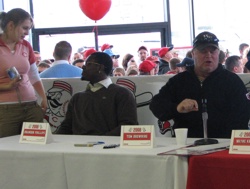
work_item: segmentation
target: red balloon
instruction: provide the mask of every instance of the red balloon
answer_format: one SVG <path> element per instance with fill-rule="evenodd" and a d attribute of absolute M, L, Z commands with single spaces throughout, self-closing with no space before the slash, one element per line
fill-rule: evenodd
<path fill-rule="evenodd" d="M 99 20 L 104 17 L 109 10 L 111 6 L 111 0 L 79 0 L 79 5 L 82 11 L 86 16 L 95 21 Z"/>

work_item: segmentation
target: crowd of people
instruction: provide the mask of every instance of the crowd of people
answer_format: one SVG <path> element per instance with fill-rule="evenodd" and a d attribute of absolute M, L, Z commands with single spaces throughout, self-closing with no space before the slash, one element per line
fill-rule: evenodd
<path fill-rule="evenodd" d="M 174 120 L 174 128 L 185 127 L 189 129 L 188 137 L 202 137 L 202 106 L 205 101 L 209 115 L 208 126 L 208 133 L 210 137 L 221 138 L 229 138 L 232 129 L 247 129 L 250 115 L 249 101 L 246 97 L 247 91 L 242 81 L 236 73 L 250 73 L 250 58 L 249 45 L 245 43 L 239 46 L 239 55 L 233 55 L 229 56 L 228 52 L 223 52 L 219 47 L 219 40 L 213 33 L 203 32 L 196 36 L 193 42 L 193 48 L 182 58 L 178 56 L 178 51 L 172 46 L 159 48 L 158 56 L 151 56 L 146 46 L 139 46 L 136 57 L 131 52 L 122 57 L 122 62 L 119 62 L 120 55 L 113 52 L 114 46 L 106 43 L 101 46 L 100 50 L 88 49 L 81 52 L 72 53 L 72 45 L 66 41 L 60 41 L 54 46 L 53 59 L 42 59 L 39 52 L 33 50 L 29 42 L 24 39 L 33 25 L 33 20 L 28 12 L 18 8 L 0 14 L 1 28 L 3 32 L 0 36 L 0 52 L 6 56 L 0 56 L 1 65 L 0 76 L 0 137 L 20 134 L 23 122 L 42 122 L 44 113 L 47 107 L 47 100 L 41 78 L 61 78 L 78 77 L 90 83 L 84 91 L 74 94 L 70 101 L 65 119 L 58 131 L 59 134 L 119 135 L 121 125 L 138 125 L 135 98 L 128 89 L 112 83 L 110 77 L 133 76 L 143 75 L 148 76 L 175 74 L 168 81 L 153 98 L 150 104 L 150 111 L 161 121 Z M 12 77 L 8 72 L 14 68 L 19 72 Z M 41 98 L 41 104 L 37 105 L 37 98 L 35 91 Z"/>
<path fill-rule="evenodd" d="M 103 52 L 107 54 L 112 58 L 113 62 L 113 67 L 112 72 L 109 76 L 125 76 L 154 75 L 177 74 L 186 70 L 186 68 L 194 64 L 192 56 L 191 50 L 187 51 L 185 57 L 180 57 L 178 53 L 179 50 L 174 48 L 173 46 L 159 48 L 158 55 L 151 56 L 146 46 L 139 46 L 136 56 L 131 53 L 126 54 L 122 57 L 118 54 L 114 53 L 113 50 L 114 46 L 107 43 L 104 43 L 100 48 L 99 52 Z M 239 45 L 239 53 L 230 55 L 227 49 L 224 53 L 224 51 L 220 49 L 219 57 L 219 61 L 225 69 L 235 73 L 250 73 L 250 63 L 247 64 L 248 60 L 247 55 L 249 51 L 250 47 L 247 43 L 243 43 Z M 70 52 L 70 56 L 66 57 L 65 61 L 66 60 L 68 64 L 81 68 L 85 63 L 88 56 L 97 51 L 93 48 L 85 49 L 83 51 L 74 53 Z M 36 58 L 36 63 L 38 68 L 39 74 L 53 65 L 58 64 L 54 62 L 56 58 L 50 59 L 41 59 L 41 55 L 38 51 L 34 51 Z M 68 50 L 72 51 L 72 47 Z M 80 74 L 77 75 L 80 77 Z M 56 52 L 56 46 L 55 49 Z"/>

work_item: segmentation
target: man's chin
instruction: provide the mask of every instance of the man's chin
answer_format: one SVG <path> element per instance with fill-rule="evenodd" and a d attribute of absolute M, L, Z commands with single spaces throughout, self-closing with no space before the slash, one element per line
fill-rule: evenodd
<path fill-rule="evenodd" d="M 82 75 L 81 80 L 85 81 L 89 81 L 90 80 L 85 77 L 83 76 Z"/>

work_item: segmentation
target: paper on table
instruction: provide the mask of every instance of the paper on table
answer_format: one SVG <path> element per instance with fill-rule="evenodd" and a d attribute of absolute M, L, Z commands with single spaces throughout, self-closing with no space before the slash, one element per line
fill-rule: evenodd
<path fill-rule="evenodd" d="M 184 156 L 199 155 L 203 155 L 215 152 L 220 151 L 227 149 L 229 149 L 229 141 L 227 142 L 216 144 L 210 145 L 206 145 L 191 147 L 187 147 L 179 148 L 169 151 L 160 153 L 157 155 L 173 155 Z"/>

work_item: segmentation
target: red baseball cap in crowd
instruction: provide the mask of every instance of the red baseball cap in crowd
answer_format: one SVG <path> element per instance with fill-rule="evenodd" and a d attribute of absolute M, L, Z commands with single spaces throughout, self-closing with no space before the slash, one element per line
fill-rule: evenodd
<path fill-rule="evenodd" d="M 159 63 L 160 62 L 158 57 L 156 56 L 150 56 L 145 59 L 151 61 L 155 63 Z"/>
<path fill-rule="evenodd" d="M 158 54 L 161 58 L 165 56 L 165 54 L 173 49 L 173 46 L 169 47 L 165 47 L 161 48 L 158 52 Z"/>
<path fill-rule="evenodd" d="M 102 45 L 101 50 L 103 52 L 105 50 L 113 47 L 114 46 L 106 43 Z"/>
<path fill-rule="evenodd" d="M 139 66 L 139 71 L 141 71 L 145 73 L 148 73 L 149 72 L 156 67 L 156 64 L 153 62 L 148 60 L 144 60 Z"/>
<path fill-rule="evenodd" d="M 95 52 L 97 52 L 95 49 L 91 48 L 92 49 L 85 50 L 84 55 L 84 59 L 87 59 L 88 56 Z"/>

